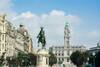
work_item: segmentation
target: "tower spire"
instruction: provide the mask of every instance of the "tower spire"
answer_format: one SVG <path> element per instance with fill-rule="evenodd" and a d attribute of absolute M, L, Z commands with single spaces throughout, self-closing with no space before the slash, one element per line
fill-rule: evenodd
<path fill-rule="evenodd" d="M 69 27 L 69 23 L 67 22 L 66 21 L 65 28 L 68 27 Z"/>
<path fill-rule="evenodd" d="M 70 47 L 70 34 L 69 23 L 67 21 L 64 28 L 64 46 L 68 48 Z"/>

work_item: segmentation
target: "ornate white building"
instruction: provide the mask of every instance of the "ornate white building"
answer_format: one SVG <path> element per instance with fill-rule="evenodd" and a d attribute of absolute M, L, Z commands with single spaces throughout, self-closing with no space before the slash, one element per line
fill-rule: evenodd
<path fill-rule="evenodd" d="M 62 65 L 59 67 L 74 67 L 74 66 L 70 61 L 70 56 L 72 53 L 73 52 L 77 50 L 82 51 L 86 51 L 86 48 L 83 46 L 71 46 L 70 43 L 70 31 L 68 23 L 67 22 L 64 28 L 64 45 L 62 46 L 53 46 L 48 49 L 51 51 L 56 55 L 57 59 L 58 67 L 60 63 Z"/>
<path fill-rule="evenodd" d="M 20 29 L 15 29 L 10 22 L 5 19 L 5 16 L 0 16 L 0 57 L 4 52 L 5 54 L 5 58 L 8 56 L 17 56 L 18 52 L 25 52 L 26 53 L 34 51 L 33 50 L 32 42 L 32 38 L 29 36 L 28 32 L 24 27 L 24 25 L 20 25 L 19 28 Z"/>

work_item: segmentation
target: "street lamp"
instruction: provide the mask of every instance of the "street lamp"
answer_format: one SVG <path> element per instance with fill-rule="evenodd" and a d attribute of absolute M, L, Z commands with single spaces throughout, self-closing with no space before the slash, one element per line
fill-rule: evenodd
<path fill-rule="evenodd" d="M 95 52 L 92 53 L 93 57 L 93 63 L 94 67 L 95 67 Z"/>

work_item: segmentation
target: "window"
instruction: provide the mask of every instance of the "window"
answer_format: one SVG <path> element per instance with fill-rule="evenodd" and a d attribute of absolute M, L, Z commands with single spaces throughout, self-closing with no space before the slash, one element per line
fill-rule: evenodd
<path fill-rule="evenodd" d="M 4 30 L 3 29 L 3 26 L 0 25 L 0 31 Z"/>
<path fill-rule="evenodd" d="M 70 54 L 69 50 L 67 54 L 70 55 Z"/>
<path fill-rule="evenodd" d="M 0 52 L 1 50 L 1 43 L 0 45 Z"/>
<path fill-rule="evenodd" d="M 27 32 L 24 32 L 24 35 L 27 35 Z"/>
<path fill-rule="evenodd" d="M 46 57 L 46 64 L 48 64 L 48 59 Z"/>
<path fill-rule="evenodd" d="M 62 58 L 62 61 L 64 61 L 64 58 Z"/>
<path fill-rule="evenodd" d="M 59 55 L 60 57 L 60 52 Z"/>
<path fill-rule="evenodd" d="M 4 40 L 4 33 L 2 36 L 2 40 Z"/>
<path fill-rule="evenodd" d="M 60 51 L 59 52 L 60 54 Z"/>
<path fill-rule="evenodd" d="M 60 57 L 59 60 L 60 62 Z"/>
<path fill-rule="evenodd" d="M 67 62 L 69 62 L 69 58 L 67 58 Z"/>
<path fill-rule="evenodd" d="M 62 53 L 62 56 L 64 56 L 64 53 Z"/>
<path fill-rule="evenodd" d="M 3 25 L 3 30 L 5 30 L 5 27 Z"/>
<path fill-rule="evenodd" d="M 3 42 L 2 44 L 2 48 L 6 47 L 5 46 Z"/>
<path fill-rule="evenodd" d="M 65 64 L 63 64 L 63 67 L 65 67 Z"/>
<path fill-rule="evenodd" d="M 40 61 L 44 60 L 43 59 L 43 57 L 41 56 L 39 56 Z"/>

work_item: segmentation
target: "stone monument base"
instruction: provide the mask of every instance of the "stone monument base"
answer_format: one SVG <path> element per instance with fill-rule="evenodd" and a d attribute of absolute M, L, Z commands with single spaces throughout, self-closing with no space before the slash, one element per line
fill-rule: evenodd
<path fill-rule="evenodd" d="M 49 67 L 49 54 L 48 50 L 44 49 L 39 49 L 37 53 L 37 63 L 36 67 Z"/>
<path fill-rule="evenodd" d="M 50 67 L 47 65 L 38 65 L 35 67 Z"/>

